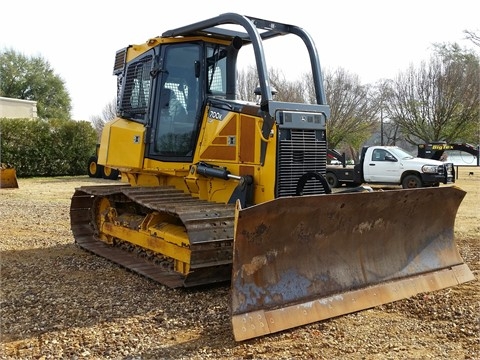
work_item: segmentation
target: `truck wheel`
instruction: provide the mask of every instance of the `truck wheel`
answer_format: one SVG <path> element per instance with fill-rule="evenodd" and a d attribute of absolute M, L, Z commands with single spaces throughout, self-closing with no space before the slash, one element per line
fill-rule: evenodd
<path fill-rule="evenodd" d="M 412 175 L 407 175 L 402 181 L 402 186 L 404 189 L 413 188 L 418 188 L 422 187 L 422 182 L 420 178 L 416 175 Z"/>
<path fill-rule="evenodd" d="M 339 183 L 338 179 L 335 174 L 331 173 L 326 173 L 326 179 L 331 188 L 335 188 L 339 187 Z"/>
<path fill-rule="evenodd" d="M 101 165 L 100 167 L 97 163 L 97 159 L 98 160 L 96 156 L 91 156 L 89 159 L 88 163 L 87 170 L 89 177 L 94 178 L 98 178 L 102 177 L 102 172 Z"/>

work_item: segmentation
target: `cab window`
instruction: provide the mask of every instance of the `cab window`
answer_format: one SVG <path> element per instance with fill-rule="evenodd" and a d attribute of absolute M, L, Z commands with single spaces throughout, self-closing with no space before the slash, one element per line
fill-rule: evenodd
<path fill-rule="evenodd" d="M 207 45 L 207 94 L 219 97 L 226 97 L 226 77 L 227 51 L 225 47 L 220 45 Z"/>
<path fill-rule="evenodd" d="M 120 98 L 118 104 L 120 116 L 127 118 L 144 122 L 145 121 L 150 99 L 150 92 L 151 78 L 150 73 L 153 60 L 153 56 L 150 52 L 138 60 L 128 65 L 124 81 L 125 83 L 123 93 Z"/>

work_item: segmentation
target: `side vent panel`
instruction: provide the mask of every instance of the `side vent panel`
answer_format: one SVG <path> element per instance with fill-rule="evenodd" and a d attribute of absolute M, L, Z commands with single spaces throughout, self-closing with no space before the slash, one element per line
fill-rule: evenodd
<path fill-rule="evenodd" d="M 281 138 L 279 140 L 279 153 L 277 167 L 277 176 L 276 197 L 291 196 L 295 196 L 298 182 L 301 176 L 308 172 L 313 172 L 318 173 L 324 176 L 326 172 L 327 145 L 325 140 L 323 131 L 307 129 L 283 129 Z M 311 179 L 306 184 L 303 191 L 304 195 L 320 194 L 325 193 L 324 189 L 321 183 L 315 179 Z"/>

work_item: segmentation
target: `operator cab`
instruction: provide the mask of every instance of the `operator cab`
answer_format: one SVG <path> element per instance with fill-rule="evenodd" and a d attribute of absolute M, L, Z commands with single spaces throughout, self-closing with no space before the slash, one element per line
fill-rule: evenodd
<path fill-rule="evenodd" d="M 120 116 L 147 125 L 148 132 L 147 156 L 155 160 L 168 161 L 190 162 L 193 158 L 203 113 L 206 96 L 222 99 L 235 99 L 235 76 L 228 76 L 235 73 L 236 54 L 241 45 L 241 40 L 235 40 L 237 48 L 232 52 L 232 46 L 198 41 L 186 43 L 178 42 L 160 44 L 147 51 L 126 65 L 125 78 L 120 70 L 117 74 L 119 81 L 119 94 L 118 107 Z M 128 48 L 119 51 L 127 51 Z"/>

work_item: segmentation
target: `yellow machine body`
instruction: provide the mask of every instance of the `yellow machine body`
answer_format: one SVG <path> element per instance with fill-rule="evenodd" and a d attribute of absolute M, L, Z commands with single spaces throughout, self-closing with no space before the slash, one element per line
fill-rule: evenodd
<path fill-rule="evenodd" d="M 204 117 L 199 136 L 202 141 L 194 155 L 192 163 L 174 162 L 164 162 L 145 158 L 145 130 L 143 125 L 123 119 L 117 119 L 106 125 L 102 134 L 102 140 L 99 152 L 99 163 L 121 170 L 122 174 L 133 186 L 149 186 L 172 185 L 199 199 L 220 203 L 227 203 L 237 184 L 230 180 L 207 177 L 197 173 L 195 164 L 205 162 L 222 168 L 226 167 L 232 173 L 241 176 L 252 176 L 255 181 L 253 198 L 259 203 L 274 199 L 274 189 L 270 184 L 275 184 L 275 165 L 272 161 L 262 167 L 260 163 L 261 130 L 263 120 L 259 117 L 231 112 L 220 122 Z M 274 127 L 268 140 L 267 157 L 275 158 L 276 139 Z M 211 111 L 207 105 L 205 114 Z"/>
<path fill-rule="evenodd" d="M 14 189 L 19 187 L 18 184 L 16 173 L 16 168 L 12 167 L 2 164 L 0 168 L 0 188 L 7 188 Z"/>
<path fill-rule="evenodd" d="M 230 281 L 232 290 L 231 312 L 234 338 L 239 341 L 340 315 L 472 280 L 473 276 L 456 249 L 453 230 L 457 210 L 465 194 L 461 189 L 450 187 L 374 192 L 361 188 L 333 195 L 325 178 L 327 153 L 326 131 L 329 116 L 317 52 L 312 40 L 304 30 L 294 26 L 229 13 L 169 31 L 142 44 L 130 46 L 117 52 L 114 67 L 118 80 L 118 117 L 104 126 L 98 153 L 98 163 L 121 172 L 122 182 L 112 185 L 87 186 L 76 189 L 71 202 L 71 228 L 79 246 L 170 287 L 185 287 Z M 274 101 L 269 81 L 262 42 L 282 35 L 297 35 L 305 43 L 310 59 L 316 104 Z M 236 67 L 237 55 L 243 46 L 253 46 L 257 69 L 259 86 L 257 102 L 239 100 Z M 220 25 L 242 26 L 245 32 L 230 31 Z"/>

